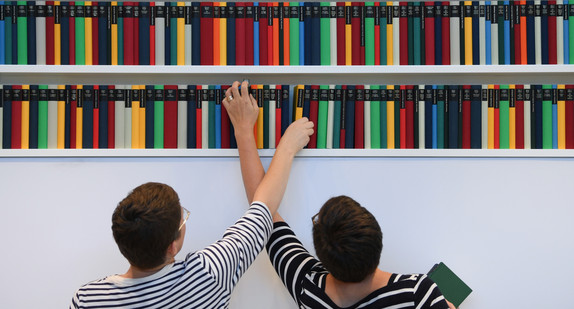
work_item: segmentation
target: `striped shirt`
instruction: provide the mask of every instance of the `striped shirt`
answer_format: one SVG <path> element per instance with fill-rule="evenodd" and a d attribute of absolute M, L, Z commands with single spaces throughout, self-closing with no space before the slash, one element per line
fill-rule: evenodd
<path fill-rule="evenodd" d="M 319 261 L 310 254 L 305 249 L 287 223 L 277 221 L 274 225 L 274 230 L 266 247 L 272 264 L 282 281 L 297 304 L 301 308 L 319 309 L 324 308 L 340 308 L 329 297 L 325 292 L 325 283 L 328 272 Z M 417 274 L 402 275 L 398 274 L 392 274 L 387 285 L 373 292 L 352 306 L 345 308 L 355 308 L 376 309 L 385 308 L 448 309 L 448 305 L 434 282 L 425 275 Z"/>
<path fill-rule="evenodd" d="M 81 287 L 73 297 L 70 308 L 228 308 L 231 294 L 233 289 L 242 275 L 253 262 L 268 240 L 272 229 L 272 217 L 267 207 L 263 204 L 258 202 L 252 204 L 246 213 L 234 225 L 227 229 L 222 239 L 200 251 L 189 253 L 183 261 L 178 261 L 166 266 L 158 272 L 148 277 L 133 279 L 125 278 L 115 275 L 91 282 Z"/>

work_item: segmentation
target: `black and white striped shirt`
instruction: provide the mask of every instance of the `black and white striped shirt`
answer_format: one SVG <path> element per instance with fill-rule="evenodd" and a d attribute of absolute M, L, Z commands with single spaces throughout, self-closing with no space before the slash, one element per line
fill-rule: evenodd
<path fill-rule="evenodd" d="M 274 226 L 274 230 L 266 247 L 271 261 L 276 271 L 291 295 L 300 308 L 320 309 L 325 308 L 340 308 L 329 297 L 325 292 L 325 283 L 328 272 L 318 260 L 308 253 L 286 222 L 276 222 Z M 379 309 L 384 308 L 448 309 L 448 305 L 434 282 L 425 275 L 417 274 L 408 275 L 392 274 L 387 285 L 373 292 L 363 299 L 349 308 Z"/>
<path fill-rule="evenodd" d="M 81 287 L 73 297 L 70 308 L 227 308 L 229 304 L 231 293 L 241 276 L 253 262 L 266 243 L 272 230 L 272 220 L 270 212 L 264 204 L 255 201 L 248 210 L 234 225 L 227 229 L 222 239 L 200 251 L 189 253 L 183 261 L 178 261 L 166 266 L 158 272 L 148 277 L 135 279 L 123 278 L 117 275 L 107 277 L 103 279 L 91 282 Z"/>

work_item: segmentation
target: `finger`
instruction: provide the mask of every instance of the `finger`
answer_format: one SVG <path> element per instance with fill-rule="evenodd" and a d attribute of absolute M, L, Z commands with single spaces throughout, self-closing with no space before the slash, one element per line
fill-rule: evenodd
<path fill-rule="evenodd" d="M 256 99 L 254 98 L 252 94 L 250 94 L 250 100 L 252 104 L 253 109 L 254 108 L 258 108 L 258 103 Z"/>
<path fill-rule="evenodd" d="M 235 81 L 232 85 L 231 90 L 232 88 L 232 93 L 231 95 L 235 98 L 239 98 L 240 96 L 239 90 L 238 88 L 240 84 L 238 81 Z"/>
<path fill-rule="evenodd" d="M 241 96 L 245 98 L 245 99 L 249 98 L 249 84 L 248 80 L 243 80 L 243 82 L 241 84 Z"/>

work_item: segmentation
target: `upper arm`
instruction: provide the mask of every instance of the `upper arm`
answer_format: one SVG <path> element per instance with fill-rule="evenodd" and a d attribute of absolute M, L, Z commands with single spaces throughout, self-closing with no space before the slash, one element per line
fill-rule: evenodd
<path fill-rule="evenodd" d="M 437 285 L 429 278 L 425 275 L 423 275 L 416 287 L 415 292 L 415 302 L 417 306 L 416 308 L 443 309 L 448 309 L 449 307 L 444 297 L 440 291 Z"/>

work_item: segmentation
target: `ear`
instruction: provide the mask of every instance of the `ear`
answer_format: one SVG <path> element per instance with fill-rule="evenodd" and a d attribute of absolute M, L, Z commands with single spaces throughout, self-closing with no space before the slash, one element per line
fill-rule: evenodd
<path fill-rule="evenodd" d="M 178 252 L 177 248 L 176 241 L 173 241 L 169 246 L 167 249 L 166 254 L 169 257 L 175 257 L 175 256 Z"/>

